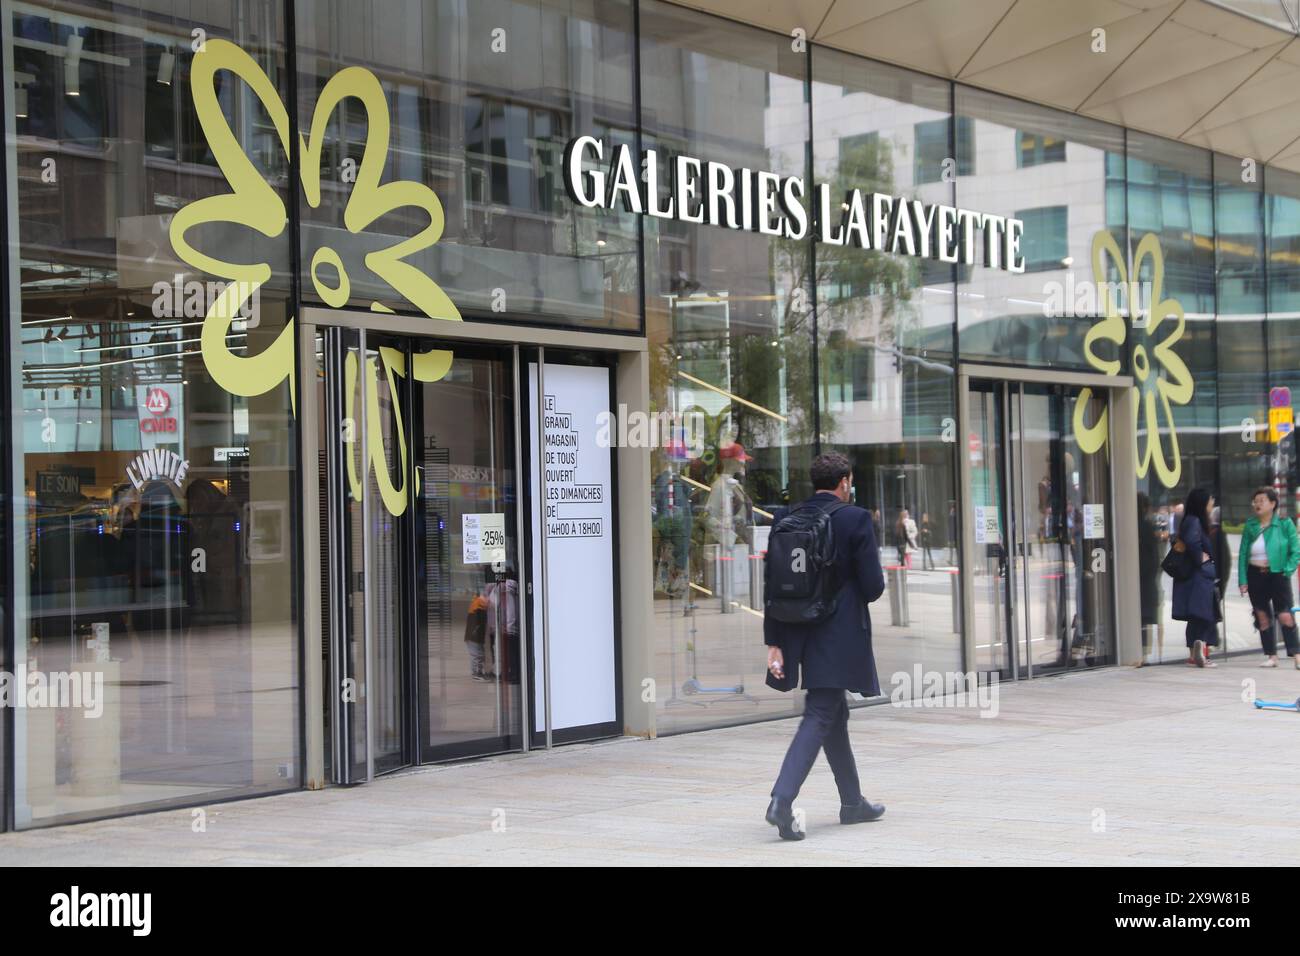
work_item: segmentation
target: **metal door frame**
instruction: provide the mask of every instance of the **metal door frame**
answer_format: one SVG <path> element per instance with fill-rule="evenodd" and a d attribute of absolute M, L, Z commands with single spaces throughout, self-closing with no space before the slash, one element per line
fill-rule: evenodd
<path fill-rule="evenodd" d="M 1008 497 L 1015 512 L 1013 549 L 1014 561 L 1010 563 L 1012 579 L 1009 583 L 1014 602 L 1010 610 L 1014 618 L 1011 630 L 1016 632 L 1013 644 L 1012 666 L 1015 679 L 1019 679 L 1022 669 L 1026 680 L 1034 677 L 1034 664 L 1030 648 L 1032 631 L 1030 589 L 1028 571 L 1031 541 L 1028 530 L 1029 502 L 1026 478 L 1025 437 L 1027 427 L 1025 414 L 1026 386 L 1046 385 L 1047 393 L 1033 393 L 1049 399 L 1049 415 L 1054 399 L 1061 396 L 1060 389 L 1070 387 L 1067 383 L 1055 382 L 1048 384 L 1021 380 L 1013 382 L 1004 380 L 1000 382 L 1005 388 L 1005 432 L 1006 466 L 1005 479 L 1008 483 Z M 1057 597 L 1058 602 L 1069 602 L 1069 579 L 1062 576 L 1064 593 Z M 1098 392 L 1109 408 L 1110 389 Z M 1113 492 L 1114 483 L 1108 471 L 1107 494 Z M 1053 462 L 1052 482 L 1056 482 L 1055 465 L 1063 465 L 1063 459 Z M 1063 565 L 1065 550 L 1059 541 L 1054 546 L 1060 549 Z M 1019 440 L 1012 440 L 1013 431 L 1019 432 Z M 1060 483 L 1063 487 L 1069 482 L 1067 477 Z M 1064 441 L 1064 427 L 1058 441 Z M 1057 520 L 1066 520 L 1064 512 Z M 1080 592 L 1075 600 L 1083 600 Z M 1023 652 L 1024 660 L 1016 658 Z"/>
<path fill-rule="evenodd" d="M 298 327 L 298 371 L 303 408 L 299 409 L 302 453 L 301 482 L 303 561 L 303 641 L 306 706 L 306 779 L 308 788 L 324 786 L 324 748 L 333 744 L 324 740 L 323 718 L 325 702 L 321 671 L 310 655 L 312 646 L 329 622 L 322 621 L 319 597 L 311 591 L 320 582 L 319 525 L 319 497 L 317 474 L 319 417 L 325 410 L 318 408 L 315 388 L 316 364 L 315 342 L 318 331 L 334 327 L 360 330 L 363 342 L 366 332 L 438 341 L 457 340 L 511 348 L 514 373 L 515 426 L 513 432 L 515 459 L 520 468 L 524 460 L 522 427 L 519 412 L 522 397 L 520 351 L 524 347 L 537 347 L 540 366 L 544 364 L 545 348 L 631 353 L 640 361 L 632 364 L 628 374 L 635 377 L 645 371 L 646 338 L 637 335 L 485 322 L 433 320 L 426 317 L 309 306 L 302 309 Z M 530 672 L 526 664 L 530 640 L 528 615 L 520 611 L 520 721 L 521 751 L 529 752 L 532 708 L 528 705 Z M 520 552 L 517 563 L 521 602 L 529 587 L 528 558 L 522 551 L 526 538 L 524 509 L 517 506 L 516 539 Z M 549 635 L 546 628 L 547 610 L 543 600 L 541 652 L 549 670 Z M 546 698 L 546 748 L 553 746 L 549 693 Z M 635 603 L 625 601 L 622 620 L 625 637 L 627 616 L 637 614 Z M 616 686 L 625 685 L 620 701 L 627 699 L 625 674 L 616 674 Z M 543 539 L 540 575 L 544 583 L 546 546 Z M 620 508 L 614 515 L 616 521 L 627 521 Z M 421 742 L 415 740 L 415 758 L 418 764 Z M 538 392 L 543 386 L 544 371 L 539 371 Z M 634 449 L 629 457 L 635 461 L 640 451 Z M 616 613 L 616 634 L 621 623 Z M 374 749 L 368 746 L 369 761 Z M 616 552 L 616 561 L 625 556 Z"/>
<path fill-rule="evenodd" d="M 1117 573 L 1118 555 L 1137 555 L 1136 475 L 1136 444 L 1133 378 L 1127 375 L 1110 375 L 1054 369 L 1038 369 L 961 363 L 957 371 L 959 431 L 959 485 L 966 490 L 972 487 L 972 468 L 965 438 L 971 427 L 970 400 L 971 379 L 990 380 L 1006 384 L 1042 384 L 1087 387 L 1107 398 L 1107 440 L 1109 487 L 1114 535 L 1111 580 L 1115 622 L 1117 663 L 1131 663 L 1141 657 L 1140 606 L 1137 576 Z M 974 643 L 974 591 L 969 576 L 969 557 L 975 553 L 973 514 L 969 494 L 959 495 L 959 515 L 962 552 L 961 577 L 963 668 L 970 671 L 976 658 Z M 1013 681 L 1019 679 L 1020 632 L 1015 581 L 1009 581 L 1009 666 Z M 1012 490 L 1010 441 L 1003 440 L 1003 482 L 1009 497 Z M 1014 552 L 1008 555 L 1008 574 L 1019 578 Z M 1006 439 L 1009 435 L 1008 407 L 1001 408 Z M 1033 676 L 1031 664 L 1026 676 Z"/>

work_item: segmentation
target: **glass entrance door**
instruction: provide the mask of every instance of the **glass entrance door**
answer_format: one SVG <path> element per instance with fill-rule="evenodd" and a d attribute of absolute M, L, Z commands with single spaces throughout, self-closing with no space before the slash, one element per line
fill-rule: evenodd
<path fill-rule="evenodd" d="M 520 743 L 517 514 L 514 424 L 514 357 L 511 351 L 329 328 L 318 336 L 317 398 L 320 448 L 323 648 L 327 753 L 334 782 L 353 784 L 415 763 L 512 749 Z"/>
<path fill-rule="evenodd" d="M 975 668 L 982 671 L 997 671 L 1004 679 L 1029 677 L 1115 661 L 1110 473 L 1105 451 L 1083 455 L 1070 427 L 1081 389 L 1065 386 L 971 379 L 969 395 L 970 425 L 967 443 L 971 479 L 967 542 L 974 542 L 970 562 Z M 1090 391 L 1084 420 L 1096 421 L 1106 405 L 1105 392 Z"/>
<path fill-rule="evenodd" d="M 415 564 L 419 580 L 418 649 L 420 760 L 424 762 L 517 749 L 522 746 L 521 663 L 521 603 L 517 536 L 520 490 L 514 452 L 517 421 L 513 351 L 456 344 L 445 373 L 433 381 L 419 383 L 413 409 L 419 444 L 415 457 L 420 477 L 415 521 L 418 546 Z"/>

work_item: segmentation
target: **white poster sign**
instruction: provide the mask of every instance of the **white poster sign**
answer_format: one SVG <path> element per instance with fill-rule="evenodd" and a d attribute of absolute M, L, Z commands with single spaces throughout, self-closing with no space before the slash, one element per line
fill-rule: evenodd
<path fill-rule="evenodd" d="M 998 510 L 996 506 L 985 506 L 975 505 L 974 509 L 975 538 L 976 544 L 998 544 L 1000 540 L 1000 531 L 998 517 Z"/>
<path fill-rule="evenodd" d="M 558 729 L 610 722 L 616 720 L 611 450 L 596 443 L 600 424 L 610 413 L 610 372 L 603 368 L 546 363 L 542 411 L 545 453 L 539 448 L 536 421 L 529 423 L 532 498 L 543 506 L 531 509 L 534 580 L 540 579 L 543 513 L 545 532 L 552 727 Z M 535 600 L 531 636 L 535 665 L 536 704 L 533 723 L 538 732 L 545 729 L 545 689 L 542 648 L 542 602 Z M 537 395 L 537 364 L 529 363 L 529 395 Z M 538 472 L 539 459 L 545 475 L 545 502 L 542 495 Z"/>
<path fill-rule="evenodd" d="M 1083 506 L 1083 538 L 1088 539 L 1097 539 L 1105 537 L 1105 527 L 1104 506 L 1100 504 L 1085 504 Z"/>
<path fill-rule="evenodd" d="M 462 559 L 464 564 L 501 563 L 506 559 L 505 514 L 484 513 L 486 514 L 462 514 Z"/>

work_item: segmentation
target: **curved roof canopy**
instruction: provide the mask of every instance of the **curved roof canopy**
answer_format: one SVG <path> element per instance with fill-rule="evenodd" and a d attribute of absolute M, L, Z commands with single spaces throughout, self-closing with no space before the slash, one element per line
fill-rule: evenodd
<path fill-rule="evenodd" d="M 671 0 L 675 3 L 785 33 L 801 28 L 819 44 L 1207 148 L 1300 173 L 1300 0 Z M 1095 53 L 1097 30 L 1104 30 L 1105 51 Z"/>

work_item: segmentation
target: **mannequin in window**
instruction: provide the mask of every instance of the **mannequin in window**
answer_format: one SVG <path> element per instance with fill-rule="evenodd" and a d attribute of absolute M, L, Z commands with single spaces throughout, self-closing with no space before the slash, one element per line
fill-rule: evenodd
<path fill-rule="evenodd" d="M 723 560 L 719 584 L 725 613 L 735 610 L 728 603 L 737 590 L 734 586 L 742 576 L 745 590 L 740 592 L 748 597 L 749 556 L 753 541 L 753 503 L 743 484 L 747 463 L 752 460 L 740 443 L 730 442 L 721 447 L 718 454 L 719 469 L 710 491 L 706 507 L 710 541 L 719 545 Z"/>

